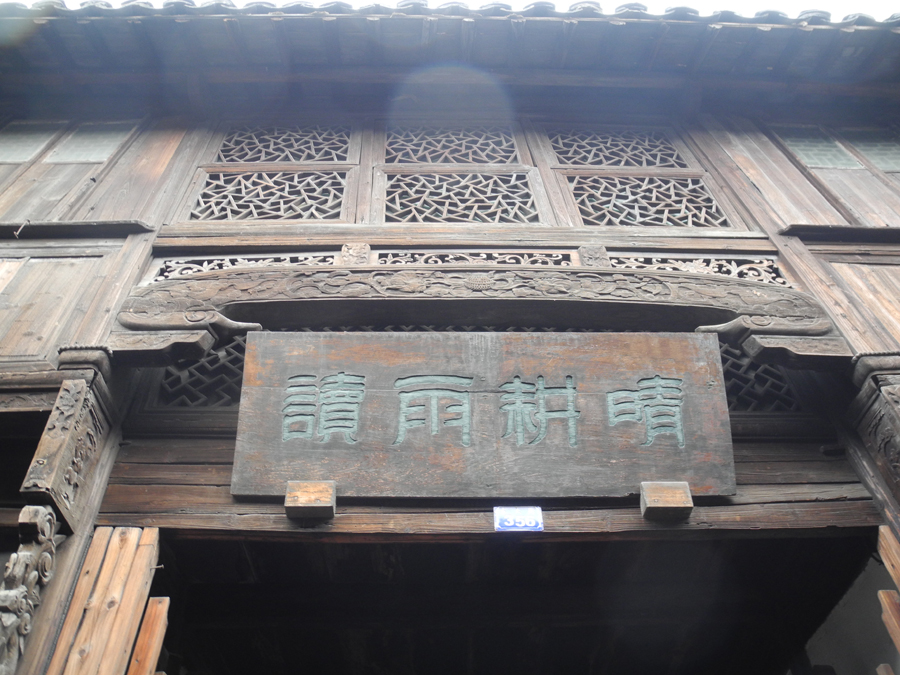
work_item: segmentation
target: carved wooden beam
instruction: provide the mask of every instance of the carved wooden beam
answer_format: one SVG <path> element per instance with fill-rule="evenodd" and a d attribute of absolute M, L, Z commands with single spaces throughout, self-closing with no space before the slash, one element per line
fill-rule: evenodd
<path fill-rule="evenodd" d="M 83 494 L 93 482 L 93 473 L 102 453 L 112 427 L 111 418 L 112 406 L 101 377 L 97 377 L 91 382 L 80 379 L 64 380 L 60 388 L 56 400 L 21 489 L 23 493 L 32 497 L 41 496 L 53 504 L 73 532 L 92 526 L 91 515 L 83 510 L 86 499 Z"/>
<path fill-rule="evenodd" d="M 14 675 L 21 655 L 24 651 L 26 637 L 31 629 L 35 611 L 41 602 L 41 591 L 51 580 L 55 566 L 57 545 L 65 538 L 58 534 L 59 524 L 52 508 L 41 506 L 25 506 L 19 514 L 20 546 L 7 563 L 0 592 L 0 675 Z"/>

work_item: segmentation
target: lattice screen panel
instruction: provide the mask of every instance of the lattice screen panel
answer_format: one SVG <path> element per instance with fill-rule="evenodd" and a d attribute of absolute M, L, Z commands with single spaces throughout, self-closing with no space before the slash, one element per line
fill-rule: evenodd
<path fill-rule="evenodd" d="M 347 126 L 308 126 L 304 127 L 270 126 L 268 127 L 248 127 L 232 130 L 226 137 L 218 153 L 216 162 L 348 162 L 351 134 L 351 128 Z"/>
<path fill-rule="evenodd" d="M 585 166 L 685 168 L 689 165 L 681 156 L 675 146 L 664 133 L 656 131 L 587 131 L 550 129 L 547 135 L 560 164 Z"/>
<path fill-rule="evenodd" d="M 636 226 L 702 228 L 730 227 L 728 220 L 701 179 L 697 178 L 625 177 L 588 175 L 568 176 L 568 181 L 584 224 L 591 226 Z"/>
<path fill-rule="evenodd" d="M 340 218 L 346 179 L 346 174 L 342 172 L 256 172 L 252 173 L 211 173 L 207 175 L 206 183 L 190 216 L 192 220 L 280 220 L 297 219 L 324 220 Z"/>
<path fill-rule="evenodd" d="M 849 130 L 844 132 L 844 136 L 871 162 L 880 170 L 893 172 L 900 171 L 900 137 L 891 130 Z"/>
<path fill-rule="evenodd" d="M 497 174 L 466 173 L 452 174 L 433 174 L 418 173 L 414 174 L 388 174 L 385 214 L 385 222 L 498 223 L 531 223 L 539 220 L 534 198 L 529 185 L 527 175 L 523 173 Z"/>
<path fill-rule="evenodd" d="M 400 128 L 390 128 L 387 133 L 386 150 L 386 163 L 392 163 L 509 164 L 517 161 L 517 154 L 512 131 L 508 128 L 479 126 L 464 128 L 432 127 Z"/>
<path fill-rule="evenodd" d="M 786 378 L 782 369 L 776 366 L 755 363 L 742 352 L 720 342 L 720 346 L 729 412 L 796 412 L 800 410 L 800 405 Z"/>
<path fill-rule="evenodd" d="M 202 360 L 166 367 L 157 394 L 157 406 L 189 408 L 225 407 L 239 404 L 240 397 L 246 337 L 238 336 L 222 349 L 208 354 Z M 757 364 L 741 352 L 721 342 L 720 347 L 729 412 L 795 412 L 801 409 L 781 367 Z M 498 329 L 482 326 L 339 326 L 321 331 L 382 332 L 492 332 Z M 586 329 L 571 329 L 563 331 L 553 328 L 520 327 L 516 328 L 504 328 L 502 332 L 591 332 Z"/>
<path fill-rule="evenodd" d="M 220 350 L 210 352 L 201 360 L 166 368 L 157 395 L 157 405 L 165 407 L 225 407 L 239 404 L 241 390 L 246 338 L 242 336 L 238 336 Z"/>
<path fill-rule="evenodd" d="M 834 168 L 862 168 L 861 164 L 848 152 L 829 136 L 819 129 L 814 127 L 776 127 L 775 131 L 794 154 L 809 167 Z"/>

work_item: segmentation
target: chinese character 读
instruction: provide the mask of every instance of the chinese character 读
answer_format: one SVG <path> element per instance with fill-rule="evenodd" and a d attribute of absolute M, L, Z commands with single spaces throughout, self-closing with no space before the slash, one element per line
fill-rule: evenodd
<path fill-rule="evenodd" d="M 399 392 L 400 404 L 397 438 L 392 445 L 398 445 L 404 441 L 407 431 L 425 425 L 428 420 L 432 435 L 437 435 L 442 427 L 461 426 L 461 439 L 463 446 L 468 447 L 471 441 L 471 414 L 470 395 L 468 391 L 459 391 L 446 386 L 468 387 L 472 384 L 473 378 L 442 375 L 427 375 L 398 378 L 393 385 L 397 389 L 416 386 L 425 388 Z M 443 415 L 440 406 L 441 400 L 452 401 L 444 404 Z M 413 417 L 421 413 L 422 417 Z M 446 385 L 439 388 L 435 385 Z"/>
<path fill-rule="evenodd" d="M 684 380 L 677 378 L 664 378 L 658 375 L 638 380 L 636 390 L 620 390 L 608 393 L 607 398 L 609 422 L 611 426 L 623 421 L 643 422 L 646 429 L 646 439 L 642 446 L 652 445 L 657 435 L 667 433 L 675 434 L 679 447 L 684 447 L 684 437 L 682 413 L 683 393 L 681 386 Z"/>
<path fill-rule="evenodd" d="M 573 376 L 566 376 L 565 387 L 546 387 L 543 376 L 537 376 L 537 383 L 522 382 L 520 376 L 515 376 L 512 381 L 499 386 L 503 391 L 500 401 L 506 403 L 499 408 L 507 414 L 507 428 L 503 438 L 515 435 L 516 446 L 524 444 L 526 434 L 538 434 L 528 443 L 533 445 L 543 440 L 547 434 L 550 419 L 566 419 L 569 445 L 573 447 L 577 445 L 577 430 L 576 421 L 580 416 L 580 411 L 575 409 L 575 397 L 577 393 Z M 566 409 L 547 410 L 547 399 L 551 396 L 566 396 Z"/>
<path fill-rule="evenodd" d="M 329 441 L 332 434 L 342 434 L 346 443 L 356 443 L 359 423 L 359 412 L 365 393 L 365 376 L 340 373 L 323 376 L 321 386 L 316 388 L 314 375 L 298 375 L 289 378 L 282 411 L 283 417 L 282 437 L 285 441 L 298 438 L 312 439 L 315 432 L 319 437 L 319 442 Z"/>

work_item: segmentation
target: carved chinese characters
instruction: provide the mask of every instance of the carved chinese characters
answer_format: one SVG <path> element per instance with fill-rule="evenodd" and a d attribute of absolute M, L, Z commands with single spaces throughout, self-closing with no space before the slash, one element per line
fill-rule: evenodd
<path fill-rule="evenodd" d="M 282 496 L 288 480 L 335 480 L 339 496 L 446 498 L 619 496 L 636 493 L 642 480 L 687 480 L 695 494 L 729 494 L 734 492 L 733 458 L 717 341 L 713 336 L 690 334 L 367 333 L 257 333 L 249 335 L 232 488 L 238 496 Z"/>

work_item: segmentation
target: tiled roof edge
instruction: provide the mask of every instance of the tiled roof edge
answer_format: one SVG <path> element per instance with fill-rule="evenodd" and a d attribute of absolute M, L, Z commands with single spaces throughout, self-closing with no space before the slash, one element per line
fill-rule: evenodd
<path fill-rule="evenodd" d="M 863 26 L 890 28 L 900 26 L 900 12 L 881 22 L 866 14 L 852 14 L 837 22 L 832 22 L 829 12 L 806 9 L 794 19 L 779 11 L 762 11 L 749 18 L 730 11 L 722 11 L 702 17 L 697 10 L 682 6 L 670 8 L 663 14 L 649 14 L 646 6 L 639 3 L 629 3 L 618 7 L 611 13 L 604 13 L 599 3 L 593 0 L 582 0 L 570 6 L 568 11 L 558 11 L 553 3 L 539 0 L 520 10 L 513 11 L 509 5 L 497 1 L 471 9 L 466 3 L 451 0 L 431 9 L 426 0 L 398 0 L 395 6 L 374 4 L 355 9 L 348 3 L 335 0 L 317 6 L 304 0 L 288 0 L 282 5 L 258 0 L 238 9 L 230 0 L 214 0 L 198 4 L 190 0 L 165 0 L 162 8 L 155 7 L 146 0 L 127 0 L 117 9 L 105 0 L 87 0 L 77 9 L 70 9 L 60 0 L 39 0 L 30 6 L 22 3 L 0 3 L 0 19 L 11 17 L 34 18 L 52 17 L 67 18 L 108 17 L 186 16 L 229 15 L 233 16 L 325 14 L 329 15 L 491 17 L 546 17 L 566 19 L 584 18 L 668 21 L 683 21 L 706 24 L 731 23 L 765 25 L 830 26 L 834 27 Z"/>

